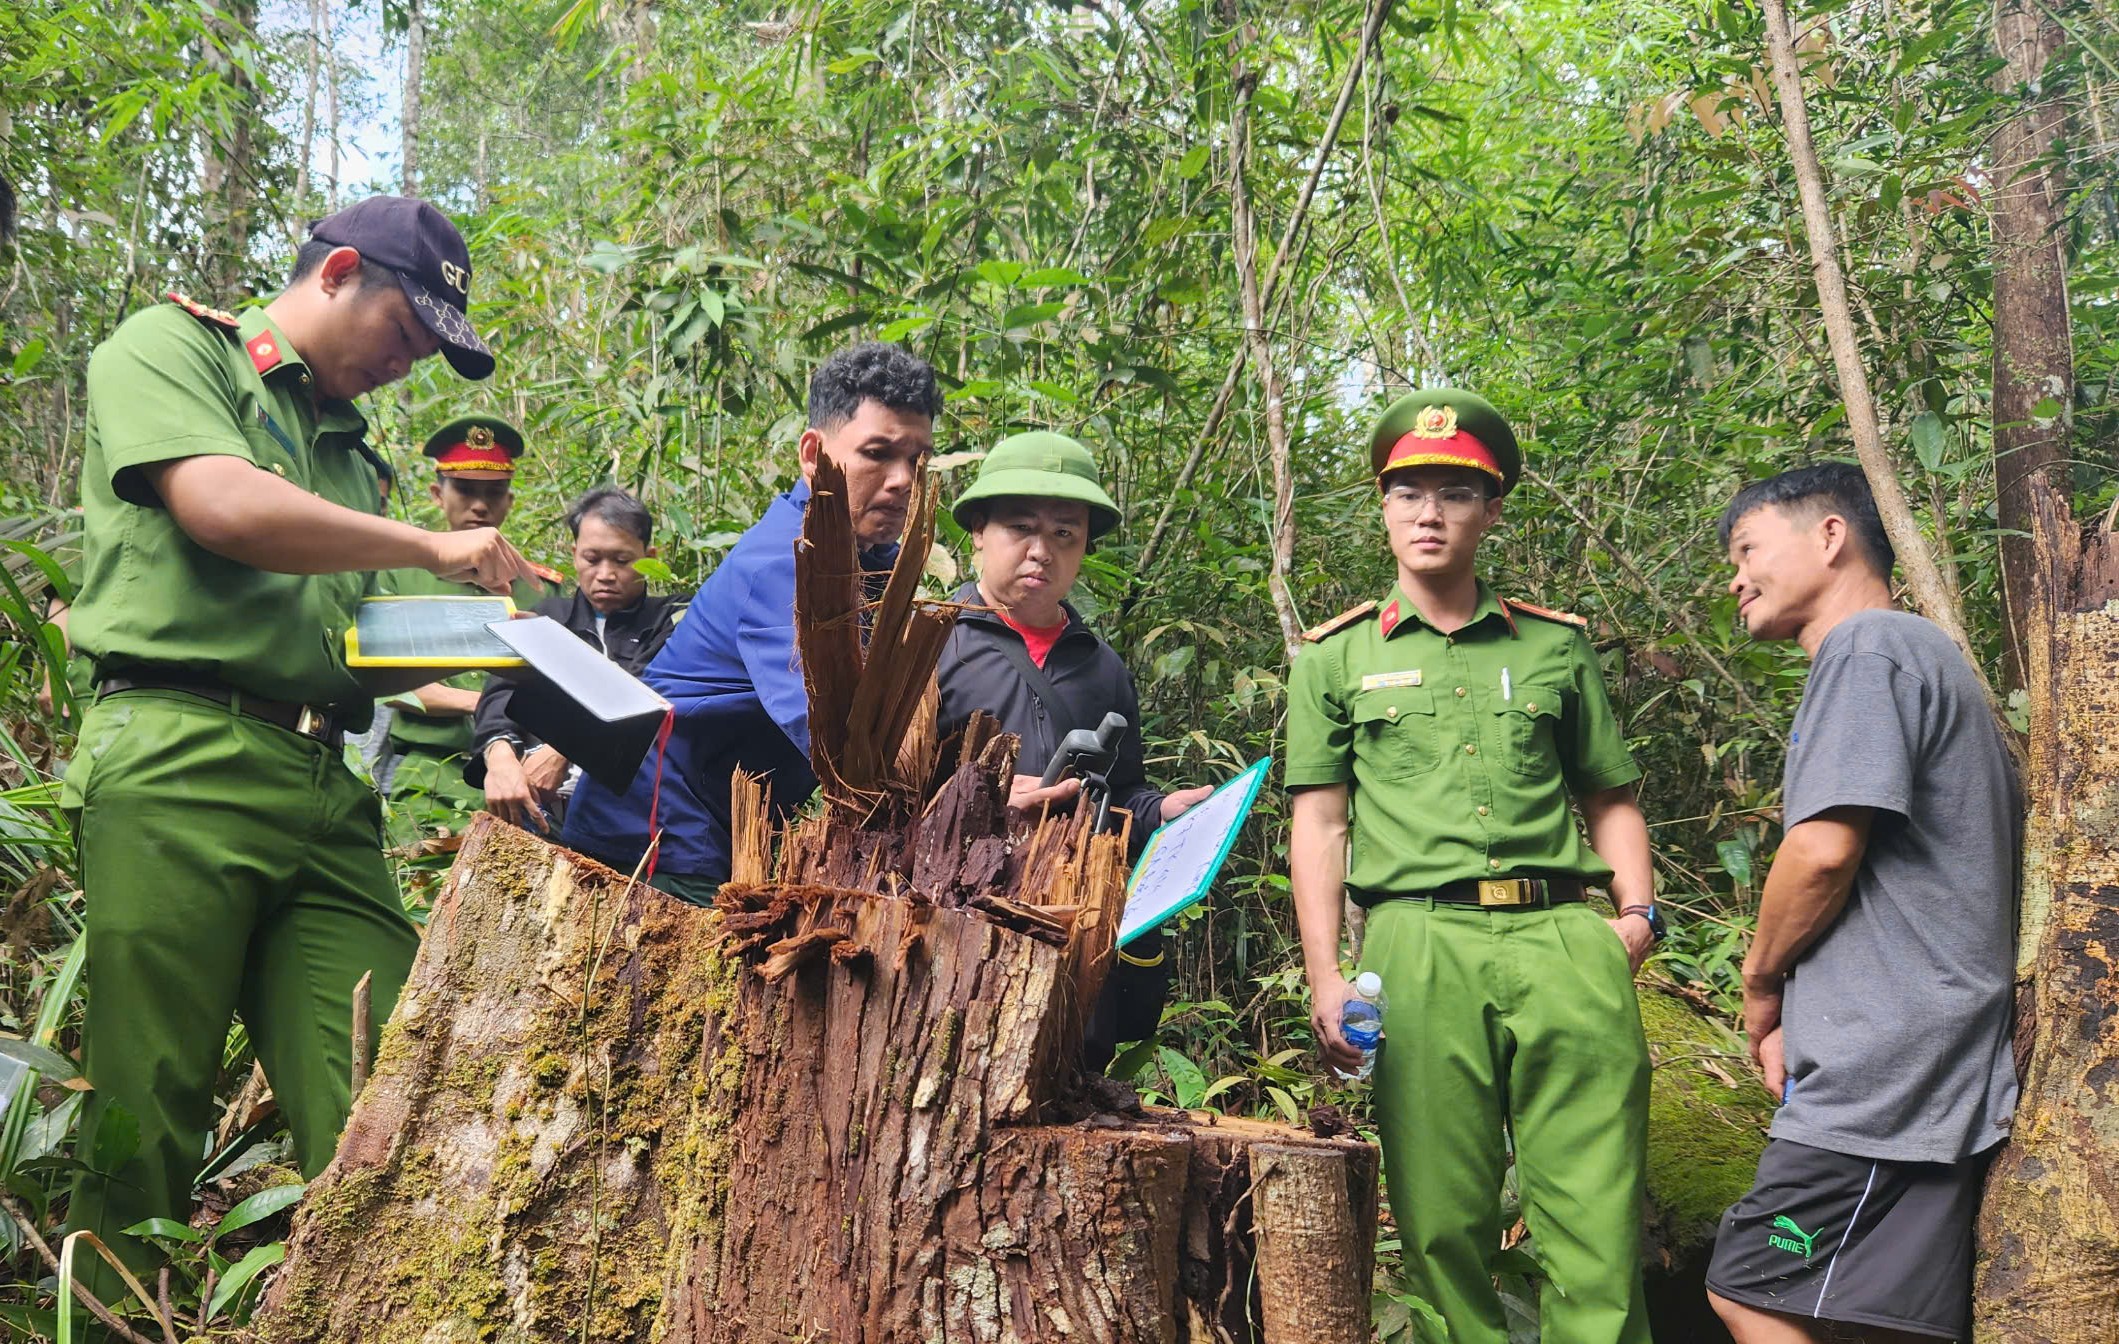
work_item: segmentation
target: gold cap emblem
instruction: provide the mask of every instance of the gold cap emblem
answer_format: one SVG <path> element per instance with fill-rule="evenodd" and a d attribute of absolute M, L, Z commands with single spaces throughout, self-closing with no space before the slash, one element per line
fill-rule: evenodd
<path fill-rule="evenodd" d="M 1446 439 L 1454 437 L 1458 431 L 1458 420 L 1456 408 L 1445 405 L 1431 405 L 1422 409 L 1417 416 L 1412 432 L 1417 437 L 1428 439 Z"/>
<path fill-rule="evenodd" d="M 474 448 L 482 449 L 491 447 L 494 442 L 494 434 L 489 427 L 482 425 L 474 425 L 467 430 L 466 441 L 468 445 Z"/>

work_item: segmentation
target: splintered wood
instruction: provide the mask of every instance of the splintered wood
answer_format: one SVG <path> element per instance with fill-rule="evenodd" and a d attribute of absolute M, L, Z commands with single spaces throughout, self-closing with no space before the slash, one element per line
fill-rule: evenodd
<path fill-rule="evenodd" d="M 900 761 L 900 751 L 923 707 L 932 726 L 932 674 L 954 622 L 954 606 L 919 596 L 923 567 L 933 541 L 934 484 L 924 472 L 917 482 L 908 532 L 878 603 L 867 605 L 856 535 L 848 515 L 843 472 L 827 456 L 819 462 L 803 533 L 796 549 L 796 620 L 798 644 L 811 705 L 811 757 L 826 801 L 832 808 L 889 822 L 924 799 L 933 759 Z"/>
<path fill-rule="evenodd" d="M 952 612 L 916 595 L 933 499 L 923 482 L 909 545 L 875 607 L 862 603 L 840 479 L 820 469 L 800 557 L 798 622 L 824 806 L 776 833 L 764 789 L 738 774 L 731 799 L 733 874 L 711 912 L 685 905 L 484 815 L 470 827 L 337 1158 L 312 1185 L 256 1330 L 263 1339 L 382 1344 L 462 1340 L 719 1344 L 778 1339 L 874 1344 L 1044 1344 L 1045 1340 L 1358 1344 L 1366 1339 L 1378 1176 L 1372 1146 L 1241 1119 L 1142 1109 L 1122 1086 L 1079 1075 L 1080 1021 L 1105 977 L 1124 894 L 1127 840 L 1073 815 L 1009 816 L 1016 741 L 981 716 L 944 744 L 933 737 L 933 672 Z"/>

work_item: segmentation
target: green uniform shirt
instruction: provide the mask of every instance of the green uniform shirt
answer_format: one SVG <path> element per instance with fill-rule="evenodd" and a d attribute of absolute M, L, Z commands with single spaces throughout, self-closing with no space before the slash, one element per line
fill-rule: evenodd
<path fill-rule="evenodd" d="M 390 726 L 389 740 L 398 750 L 417 749 L 443 755 L 463 754 L 469 751 L 473 736 L 473 717 L 468 715 L 431 716 L 400 708 Z M 445 580 L 421 568 L 386 571 L 377 580 L 378 593 L 396 596 L 491 596 L 486 590 L 475 584 Z M 518 610 L 530 611 L 549 591 L 526 581 L 514 583 L 510 598 Z M 440 684 L 451 688 L 478 691 L 485 686 L 487 673 L 473 670 L 444 680 Z"/>
<path fill-rule="evenodd" d="M 374 514 L 381 509 L 377 474 L 361 448 L 366 422 L 347 401 L 313 402 L 307 368 L 260 308 L 246 311 L 234 329 L 170 303 L 131 316 L 94 354 L 89 365 L 83 484 L 83 581 L 69 629 L 76 645 L 95 659 L 101 676 L 122 674 L 128 666 L 160 665 L 266 699 L 338 707 L 354 724 L 367 717 L 369 698 L 346 665 L 343 638 L 371 576 L 360 573 L 297 575 L 267 572 L 213 554 L 196 544 L 171 518 L 138 469 L 200 454 L 236 456 L 337 504 Z"/>
<path fill-rule="evenodd" d="M 1585 842 L 1571 812 L 1569 799 L 1639 779 L 1605 691 L 1599 662 L 1583 631 L 1570 622 L 1509 609 L 1481 582 L 1476 614 L 1460 631 L 1444 636 L 1423 621 L 1411 602 L 1395 589 L 1384 606 L 1305 647 L 1292 667 L 1285 780 L 1288 787 L 1349 784 L 1351 855 L 1345 886 L 1362 906 L 1465 879 L 1573 875 L 1595 882 L 1613 873 Z"/>

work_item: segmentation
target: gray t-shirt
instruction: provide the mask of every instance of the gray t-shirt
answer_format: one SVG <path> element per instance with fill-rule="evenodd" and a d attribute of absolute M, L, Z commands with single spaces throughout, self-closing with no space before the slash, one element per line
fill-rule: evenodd
<path fill-rule="evenodd" d="M 1792 732 L 1784 779 L 1784 824 L 1791 827 L 1835 807 L 1874 808 L 1869 840 L 1844 912 L 1799 960 L 1787 984 L 1783 1015 L 1791 1094 L 1771 1127 L 1772 1136 L 1857 1157 L 1951 1163 L 2005 1139 L 2018 1093 L 2012 1058 L 2013 975 L 2021 812 L 2014 768 L 1974 672 L 1954 644 L 1931 621 L 1903 612 L 1866 609 L 1835 625 L 1818 649 Z"/>

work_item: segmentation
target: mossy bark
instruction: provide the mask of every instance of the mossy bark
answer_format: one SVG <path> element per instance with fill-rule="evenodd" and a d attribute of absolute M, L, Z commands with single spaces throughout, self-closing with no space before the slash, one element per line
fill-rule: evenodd
<path fill-rule="evenodd" d="M 1638 994 L 1652 1064 L 1648 1142 L 1648 1207 L 1644 1235 L 1645 1276 L 1655 1337 L 1700 1344 L 1729 1339 L 1705 1302 L 1704 1273 L 1722 1212 L 1750 1188 L 1772 1116 L 1774 1103 L 1745 1059 L 1740 1037 L 1675 994 L 1643 982 Z"/>
<path fill-rule="evenodd" d="M 2119 548 L 2108 533 L 2081 543 L 2063 502 L 2041 482 L 2033 482 L 2036 552 L 2043 567 L 2024 642 L 2032 712 L 2023 888 L 2022 955 L 2030 971 L 2016 1041 L 2023 1091 L 2011 1139 L 1992 1164 L 1980 1221 L 1976 1301 L 1977 1338 L 2017 1344 L 2103 1344 L 2119 1335 L 2119 1112 L 2119 797 Z"/>
<path fill-rule="evenodd" d="M 423 946 L 336 1156 L 305 1197 L 286 1264 L 260 1313 L 258 1332 L 266 1340 L 579 1339 L 586 1320 L 595 1338 L 645 1338 L 662 1298 L 669 1238 L 717 1217 L 725 1140 L 711 1107 L 743 1062 L 721 1048 L 738 969 L 717 952 L 714 918 L 557 850 L 484 816 L 473 825 L 429 922 Z"/>

